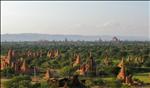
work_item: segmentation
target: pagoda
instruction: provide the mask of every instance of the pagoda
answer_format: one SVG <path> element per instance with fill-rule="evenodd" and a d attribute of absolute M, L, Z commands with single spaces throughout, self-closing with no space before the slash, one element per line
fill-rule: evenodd
<path fill-rule="evenodd" d="M 112 41 L 117 42 L 119 42 L 119 40 L 115 35 L 112 39 Z"/>
<path fill-rule="evenodd" d="M 8 53 L 6 56 L 1 56 L 1 70 L 5 69 L 6 67 L 11 66 L 12 60 L 14 58 L 15 54 L 14 50 L 10 49 L 9 48 Z"/>
<path fill-rule="evenodd" d="M 24 60 L 21 67 L 20 68 L 20 72 L 23 73 L 29 73 L 30 70 L 27 64 L 26 65 L 26 61 Z"/>
<path fill-rule="evenodd" d="M 52 78 L 52 74 L 50 70 L 51 69 L 47 69 L 45 74 L 44 79 L 49 80 L 49 78 Z"/>
<path fill-rule="evenodd" d="M 47 52 L 47 57 L 52 58 L 56 57 L 55 56 L 55 51 L 53 50 Z"/>
<path fill-rule="evenodd" d="M 117 74 L 117 78 L 124 81 L 125 83 L 126 78 L 125 65 L 125 63 L 123 57 L 121 61 L 118 65 L 118 67 L 122 68 L 121 69 L 118 75 Z"/>
<path fill-rule="evenodd" d="M 73 65 L 73 67 L 81 64 L 81 60 L 80 55 L 77 55 L 75 61 Z"/>
<path fill-rule="evenodd" d="M 39 80 L 40 79 L 36 76 L 37 70 L 34 66 L 34 77 L 32 77 L 32 82 L 38 82 Z"/>
<path fill-rule="evenodd" d="M 90 51 L 90 55 L 86 65 L 86 69 L 87 71 L 96 72 L 96 64 L 91 54 L 91 53 Z"/>
<path fill-rule="evenodd" d="M 103 62 L 104 62 L 104 64 L 108 66 L 108 64 L 109 66 L 111 62 L 110 61 L 108 58 L 108 56 L 106 56 Z"/>
<path fill-rule="evenodd" d="M 76 72 L 80 74 L 78 75 L 85 75 L 86 73 L 86 64 L 83 64 Z"/>
<path fill-rule="evenodd" d="M 53 56 L 58 57 L 60 56 L 60 53 L 58 49 L 55 51 L 55 55 Z"/>

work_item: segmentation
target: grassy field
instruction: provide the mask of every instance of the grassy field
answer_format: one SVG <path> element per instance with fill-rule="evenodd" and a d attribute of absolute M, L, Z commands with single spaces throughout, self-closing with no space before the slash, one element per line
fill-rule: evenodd
<path fill-rule="evenodd" d="M 149 73 L 138 73 L 134 75 L 133 78 L 139 79 L 139 80 L 144 82 L 145 83 L 150 83 L 150 77 Z M 80 79 L 85 79 L 83 78 L 90 79 L 94 79 L 92 80 L 97 79 L 101 79 L 105 81 L 108 85 L 112 85 L 115 78 L 113 77 L 83 77 Z M 11 79 L 3 79 L 5 78 L 1 79 L 1 88 L 4 88 L 3 83 L 10 80 Z M 150 88 L 150 85 L 145 85 L 147 86 L 142 86 L 142 88 Z M 132 87 L 135 88 L 141 88 L 139 87 Z M 42 79 L 41 81 L 43 81 Z"/>
<path fill-rule="evenodd" d="M 11 80 L 9 79 L 1 78 L 1 84 L 0 88 L 4 88 L 3 83 L 4 85 L 4 82 Z"/>
<path fill-rule="evenodd" d="M 132 78 L 136 78 L 144 82 L 145 83 L 150 83 L 150 73 L 138 73 Z"/>

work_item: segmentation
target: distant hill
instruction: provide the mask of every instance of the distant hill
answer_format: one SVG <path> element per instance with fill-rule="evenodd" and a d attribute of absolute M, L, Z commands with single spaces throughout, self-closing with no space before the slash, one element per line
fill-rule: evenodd
<path fill-rule="evenodd" d="M 43 40 L 54 41 L 52 40 L 59 41 L 64 41 L 65 39 L 75 41 L 79 40 L 83 41 L 81 40 L 88 41 L 93 41 L 101 39 L 105 41 L 109 41 L 113 39 L 112 38 L 115 36 L 90 36 L 74 35 L 57 35 L 45 34 L 27 33 L 23 33 L 21 34 L 1 34 L 1 39 L 2 43 L 4 41 L 38 41 Z M 149 41 L 148 36 L 147 38 L 145 37 L 139 37 L 123 36 L 117 36 L 117 38 L 121 40 L 136 41 Z"/>

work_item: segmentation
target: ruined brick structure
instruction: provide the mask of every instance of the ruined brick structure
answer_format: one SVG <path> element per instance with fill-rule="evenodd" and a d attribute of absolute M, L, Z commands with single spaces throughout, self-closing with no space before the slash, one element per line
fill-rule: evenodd
<path fill-rule="evenodd" d="M 7 56 L 1 56 L 1 70 L 5 69 L 6 67 L 11 66 L 11 62 L 13 61 L 15 54 L 14 50 L 10 49 L 9 50 Z"/>
<path fill-rule="evenodd" d="M 86 64 L 83 64 L 76 72 L 80 74 L 78 75 L 85 75 L 86 73 Z"/>
<path fill-rule="evenodd" d="M 121 62 L 118 64 L 118 68 L 119 66 L 121 68 L 119 74 L 118 72 L 117 79 L 123 80 L 121 81 L 126 82 L 126 77 L 127 79 L 126 73 L 125 62 L 123 58 L 122 58 Z"/>
<path fill-rule="evenodd" d="M 24 60 L 20 68 L 20 72 L 23 73 L 29 73 L 30 71 L 30 70 L 27 64 L 26 65 L 26 61 Z"/>
<path fill-rule="evenodd" d="M 86 75 L 87 72 L 94 72 L 96 75 L 96 64 L 91 54 L 91 53 L 90 51 L 89 57 L 86 64 L 84 64 L 81 66 L 80 67 L 76 72 L 80 73 L 78 74 L 81 75 Z"/>
<path fill-rule="evenodd" d="M 87 63 L 86 67 L 87 71 L 96 72 L 96 64 L 93 57 L 92 56 L 90 52 L 90 56 L 87 62 Z"/>
<path fill-rule="evenodd" d="M 103 61 L 105 65 L 108 65 L 106 66 L 110 65 L 111 62 L 110 61 L 108 58 L 108 56 L 106 56 Z"/>
<path fill-rule="evenodd" d="M 60 57 L 61 56 L 59 50 L 52 50 L 47 52 L 47 57 L 51 58 Z"/>
<path fill-rule="evenodd" d="M 119 40 L 115 35 L 112 39 L 112 41 L 117 42 L 119 42 Z"/>
<path fill-rule="evenodd" d="M 80 55 L 76 55 L 75 60 L 74 64 L 73 62 L 73 67 L 81 64 L 81 60 Z"/>
<path fill-rule="evenodd" d="M 51 70 L 49 69 L 47 69 L 45 74 L 44 79 L 48 80 L 53 77 L 52 74 Z"/>

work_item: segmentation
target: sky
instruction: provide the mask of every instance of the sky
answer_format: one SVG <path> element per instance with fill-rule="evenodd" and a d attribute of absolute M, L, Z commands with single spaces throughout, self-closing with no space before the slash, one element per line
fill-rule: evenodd
<path fill-rule="evenodd" d="M 81 35 L 96 35 L 103 36 L 101 35 L 124 36 L 135 36 L 150 37 L 150 28 L 149 24 L 150 16 L 149 11 L 150 13 L 150 2 L 148 1 L 1 1 L 1 33 L 4 34 L 28 33 L 32 33 L 53 34 L 67 34 L 72 35 L 70 34 Z"/>

